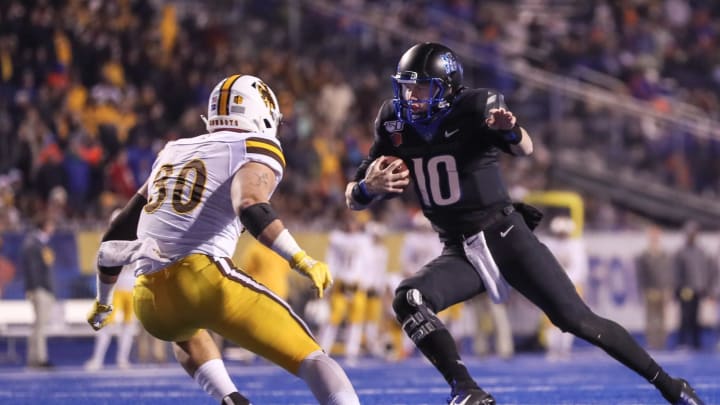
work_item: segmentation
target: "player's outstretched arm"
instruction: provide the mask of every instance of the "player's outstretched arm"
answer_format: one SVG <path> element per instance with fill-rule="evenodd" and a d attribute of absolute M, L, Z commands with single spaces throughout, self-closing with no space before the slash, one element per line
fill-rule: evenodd
<path fill-rule="evenodd" d="M 233 206 L 244 227 L 258 240 L 286 259 L 294 269 L 310 279 L 318 297 L 322 297 L 325 289 L 332 284 L 332 279 L 327 265 L 310 257 L 297 243 L 275 212 L 269 202 L 269 197 L 276 187 L 276 174 L 269 166 L 261 163 L 251 162 L 240 168 L 233 178 L 231 190 L 231 195 Z"/>
<path fill-rule="evenodd" d="M 97 288 L 97 295 L 92 307 L 87 316 L 87 320 L 91 327 L 96 331 L 105 326 L 113 309 L 112 305 L 112 297 L 114 288 L 118 275 L 122 269 L 122 266 L 103 266 L 98 263 L 97 266 L 98 270 L 96 282 Z M 144 184 L 125 206 L 111 221 L 109 226 L 102 239 L 102 242 L 117 240 L 133 240 L 137 238 L 137 227 L 141 211 L 147 202 L 147 184 Z"/>
<path fill-rule="evenodd" d="M 508 144 L 513 155 L 520 156 L 525 156 L 533 153 L 533 145 L 532 140 L 526 130 L 518 125 L 517 119 L 512 112 L 503 108 L 494 108 L 489 111 L 489 116 L 486 120 L 486 123 L 489 128 L 498 132 L 503 140 Z"/>

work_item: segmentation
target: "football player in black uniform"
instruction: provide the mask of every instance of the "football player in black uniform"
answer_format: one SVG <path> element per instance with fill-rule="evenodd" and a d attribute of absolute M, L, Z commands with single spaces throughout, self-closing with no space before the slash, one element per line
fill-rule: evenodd
<path fill-rule="evenodd" d="M 364 160 L 346 189 L 347 205 L 353 209 L 363 209 L 375 200 L 404 190 L 411 177 L 423 210 L 445 244 L 443 253 L 400 284 L 396 291 L 393 306 L 398 322 L 420 350 L 440 372 L 451 387 L 450 404 L 481 405 L 495 404 L 493 397 L 481 389 L 472 378 L 461 360 L 451 335 L 435 313 L 486 291 L 496 303 L 504 300 L 511 286 L 543 310 L 556 326 L 602 348 L 613 357 L 651 382 L 671 404 L 703 404 L 685 380 L 669 376 L 630 335 L 623 327 L 592 312 L 579 296 L 568 277 L 549 250 L 536 238 L 531 229 L 539 221 L 538 212 L 531 207 L 512 203 L 499 173 L 498 156 L 501 151 L 518 157 L 532 153 L 532 140 L 506 105 L 502 94 L 490 89 L 471 89 L 462 86 L 463 70 L 455 54 L 448 47 L 433 43 L 422 43 L 411 47 L 401 58 L 393 79 L 395 98 L 382 104 L 375 123 L 375 139 L 368 158 Z M 384 156 L 396 156 L 402 159 L 391 162 Z M 409 170 L 401 169 L 403 161 Z"/>

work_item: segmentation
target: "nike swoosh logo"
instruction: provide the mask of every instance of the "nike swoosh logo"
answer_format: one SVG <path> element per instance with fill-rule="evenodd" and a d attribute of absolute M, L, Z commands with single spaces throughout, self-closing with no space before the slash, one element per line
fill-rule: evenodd
<path fill-rule="evenodd" d="M 461 402 L 455 403 L 458 405 L 466 405 L 468 402 L 470 398 L 470 395 L 469 395 Z"/>
<path fill-rule="evenodd" d="M 500 237 L 503 238 L 514 228 L 514 225 L 512 225 L 504 231 L 501 231 L 500 233 Z"/>
<path fill-rule="evenodd" d="M 459 129 L 455 129 L 455 130 L 449 132 L 446 130 L 444 134 L 445 137 L 448 138 L 459 132 Z"/>

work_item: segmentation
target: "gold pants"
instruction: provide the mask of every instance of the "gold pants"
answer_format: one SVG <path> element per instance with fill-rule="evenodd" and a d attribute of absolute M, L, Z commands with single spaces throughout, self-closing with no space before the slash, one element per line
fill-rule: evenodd
<path fill-rule="evenodd" d="M 236 268 L 228 258 L 214 259 L 202 254 L 191 254 L 158 272 L 137 277 L 134 293 L 135 312 L 138 318 L 149 333 L 162 340 L 178 342 L 188 340 L 201 329 L 212 330 L 238 345 L 256 353 L 279 365 L 295 375 L 302 361 L 311 353 L 321 349 L 302 319 L 294 313 L 288 305 L 267 288 Z"/>

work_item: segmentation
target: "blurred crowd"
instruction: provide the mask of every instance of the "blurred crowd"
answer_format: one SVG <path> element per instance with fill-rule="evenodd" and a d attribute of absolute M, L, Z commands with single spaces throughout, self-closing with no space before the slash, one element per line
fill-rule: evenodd
<path fill-rule="evenodd" d="M 548 103 L 502 71 L 503 59 L 521 57 L 550 72 L 571 76 L 581 66 L 617 77 L 631 96 L 652 102 L 662 113 L 678 100 L 689 103 L 718 119 L 720 83 L 720 51 L 718 47 L 720 5 L 712 1 L 688 0 L 642 1 L 587 1 L 564 12 L 533 14 L 525 2 L 453 0 L 426 2 L 352 0 L 341 2 L 329 11 L 314 2 L 264 1 L 169 2 L 146 0 L 11 0 L 0 4 L 0 229 L 18 229 L 36 212 L 47 212 L 63 227 L 100 227 L 113 209 L 123 204 L 147 178 L 154 158 L 166 141 L 204 133 L 200 115 L 205 113 L 210 88 L 223 77 L 239 72 L 261 77 L 277 92 L 285 118 L 280 133 L 289 166 L 274 202 L 290 223 L 308 229 L 331 229 L 334 221 L 332 208 L 343 205 L 343 186 L 372 143 L 374 117 L 381 101 L 391 96 L 390 79 L 399 53 L 409 45 L 409 41 L 377 26 L 423 33 L 425 39 L 468 42 L 486 63 L 466 68 L 467 83 L 480 87 L 495 87 L 507 93 L 510 105 L 537 136 L 537 154 L 529 160 L 514 162 L 510 182 L 530 190 L 547 186 L 544 170 L 550 164 L 549 148 L 574 147 L 582 151 L 591 147 L 611 165 L 621 164 L 652 173 L 655 180 L 688 191 L 706 194 L 720 193 L 720 143 L 667 127 L 649 125 L 638 117 L 621 118 L 614 112 L 579 103 L 570 107 L 561 125 L 549 123 Z M 411 196 L 388 202 L 377 215 L 392 227 L 409 227 L 412 210 Z"/>
<path fill-rule="evenodd" d="M 578 2 L 571 16 L 523 16 L 528 23 L 523 51 L 533 65 L 566 76 L 585 78 L 587 70 L 602 78 L 594 81 L 613 91 L 625 94 L 646 102 L 660 115 L 671 115 L 680 108 L 677 103 L 686 103 L 696 114 L 718 120 L 720 114 L 720 3 L 708 0 L 620 1 L 595 0 Z M 624 167 L 680 190 L 713 196 L 720 194 L 720 139 L 703 138 L 679 128 L 634 115 L 619 120 L 618 112 L 588 104 L 568 107 L 571 117 L 559 128 L 553 128 L 556 147 L 573 146 L 578 150 L 591 149 L 599 154 L 609 167 Z M 583 133 L 583 137 L 564 134 Z"/>

